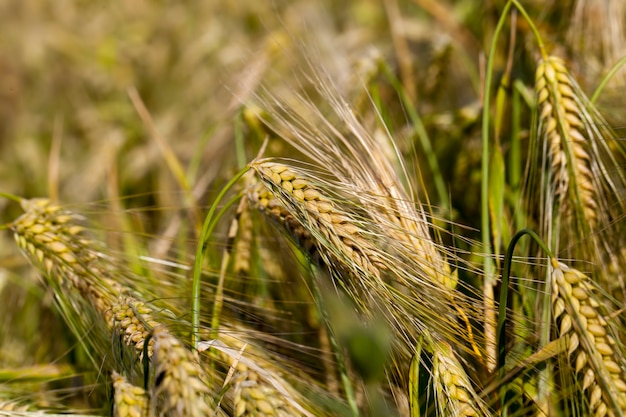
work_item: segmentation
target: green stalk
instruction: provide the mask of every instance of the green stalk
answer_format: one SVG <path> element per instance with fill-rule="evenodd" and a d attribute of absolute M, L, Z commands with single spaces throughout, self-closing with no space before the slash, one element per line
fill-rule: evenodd
<path fill-rule="evenodd" d="M 492 316 L 491 311 L 494 305 L 495 267 L 491 258 L 490 241 L 491 237 L 490 228 L 489 195 L 489 165 L 490 161 L 489 152 L 490 104 L 490 93 L 493 74 L 494 61 L 497 41 L 512 4 L 510 0 L 506 5 L 497 24 L 490 49 L 487 64 L 483 97 L 482 138 L 481 175 L 481 231 L 482 243 L 485 253 L 483 265 L 484 271 L 484 286 L 483 290 L 485 301 L 485 334 L 487 346 L 488 364 L 495 365 L 495 358 L 488 355 L 494 355 L 495 335 L 493 329 L 493 324 L 488 318 Z"/>
<path fill-rule="evenodd" d="M 213 203 L 204 221 L 201 232 L 199 241 L 197 246 L 193 272 L 191 301 L 192 305 L 191 311 L 192 323 L 192 345 L 195 350 L 198 346 L 200 303 L 200 287 L 202 266 L 202 262 L 204 257 L 205 245 L 210 237 L 215 226 L 214 214 L 219 203 L 234 184 L 248 171 L 249 167 L 246 167 L 234 176 L 222 189 Z"/>

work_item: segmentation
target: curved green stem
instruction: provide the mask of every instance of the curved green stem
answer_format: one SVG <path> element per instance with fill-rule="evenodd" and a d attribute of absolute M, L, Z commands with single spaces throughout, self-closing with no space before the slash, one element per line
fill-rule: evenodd
<path fill-rule="evenodd" d="M 543 59 L 547 59 L 547 54 L 543 40 L 538 30 L 524 8 L 519 2 L 518 0 L 511 0 L 510 3 L 514 4 L 516 8 L 524 18 L 527 22 L 537 41 L 538 46 Z"/>
<path fill-rule="evenodd" d="M 211 235 L 216 223 L 214 216 L 219 203 L 234 184 L 248 171 L 249 167 L 246 167 L 238 173 L 225 185 L 217 196 L 210 209 L 204 221 L 199 241 L 197 246 L 193 272 L 192 291 L 191 297 L 192 307 L 191 315 L 192 317 L 192 345 L 194 349 L 197 349 L 198 342 L 200 309 L 200 287 L 203 256 L 206 242 Z"/>
<path fill-rule="evenodd" d="M 218 284 L 215 291 L 215 296 L 211 321 L 211 328 L 212 338 L 217 338 L 218 334 L 219 320 L 224 300 L 223 293 L 225 277 L 230 258 L 230 252 L 227 247 L 224 252 L 220 269 Z M 233 198 L 221 209 L 208 229 L 207 236 L 211 236 L 218 219 L 219 219 L 224 215 L 225 211 L 241 198 L 241 194 L 239 194 Z"/>
<path fill-rule="evenodd" d="M 506 342 L 506 323 L 508 299 L 510 275 L 513 255 L 517 242 L 525 235 L 529 235 L 535 240 L 542 250 L 548 254 L 550 258 L 554 258 L 553 253 L 548 247 L 534 231 L 529 229 L 523 229 L 514 235 L 507 249 L 504 261 L 498 313 L 497 337 L 498 345 L 497 367 L 498 373 L 498 377 L 502 382 L 505 376 Z M 501 391 L 500 400 L 501 404 L 502 416 L 507 416 L 507 411 L 506 407 L 508 390 L 506 390 L 506 386 L 503 382 L 500 387 Z"/>
<path fill-rule="evenodd" d="M 595 103 L 600 94 L 608 82 L 626 63 L 626 55 L 617 62 L 605 76 L 600 83 L 594 92 L 590 99 L 591 103 Z"/>

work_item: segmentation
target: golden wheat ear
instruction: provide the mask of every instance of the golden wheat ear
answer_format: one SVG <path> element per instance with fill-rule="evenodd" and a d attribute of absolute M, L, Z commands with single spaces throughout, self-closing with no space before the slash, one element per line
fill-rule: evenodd
<path fill-rule="evenodd" d="M 557 321 L 559 335 L 566 338 L 568 344 L 567 357 L 571 362 L 579 383 L 574 385 L 583 392 L 591 415 L 600 417 L 607 415 L 622 415 L 626 410 L 626 363 L 620 342 L 614 338 L 608 322 L 603 316 L 601 304 L 596 297 L 596 286 L 586 275 L 561 263 L 553 261 L 551 278 L 553 315 Z"/>
<path fill-rule="evenodd" d="M 544 147 L 547 151 L 551 189 L 556 209 L 555 215 L 574 216 L 577 232 L 586 235 L 598 224 L 599 191 L 593 173 L 594 156 L 591 143 L 585 132 L 585 111 L 575 82 L 567 70 L 563 61 L 555 57 L 549 57 L 539 63 L 536 75 L 536 90 L 541 134 L 545 142 Z"/>
<path fill-rule="evenodd" d="M 209 388 L 209 377 L 192 353 L 173 335 L 163 326 L 159 326 L 152 330 L 152 338 L 154 342 L 154 352 L 152 357 L 151 364 L 154 368 L 154 379 L 150 392 L 150 409 L 154 411 L 157 416 L 172 416 L 176 417 L 197 416 L 206 416 L 213 415 L 218 408 L 213 401 L 213 396 Z"/>
<path fill-rule="evenodd" d="M 381 260 L 382 254 L 377 252 L 373 245 L 365 239 L 367 232 L 361 227 L 361 223 L 349 212 L 343 209 L 324 194 L 310 179 L 298 172 L 297 168 L 270 161 L 260 162 L 252 165 L 263 185 L 254 189 L 250 196 L 252 202 L 270 216 L 284 225 L 301 245 L 312 254 L 314 249 L 316 256 L 330 256 L 326 259 L 327 265 L 340 264 L 346 269 L 359 274 L 364 272 L 380 277 L 380 270 L 386 268 Z"/>
<path fill-rule="evenodd" d="M 490 415 L 486 404 L 477 394 L 475 390 L 475 385 L 470 379 L 451 346 L 445 342 L 437 342 L 432 344 L 432 361 L 433 365 L 432 374 L 432 381 L 438 408 L 440 415 L 461 416 L 470 416 L 474 417 Z"/>
<path fill-rule="evenodd" d="M 112 306 L 124 291 L 124 287 L 115 280 L 116 268 L 102 253 L 97 243 L 85 235 L 80 216 L 68 211 L 46 199 L 22 200 L 25 213 L 13 222 L 12 227 L 18 245 L 33 264 L 37 266 L 46 278 L 46 282 L 54 291 L 57 303 L 68 324 L 79 338 L 83 339 L 85 334 L 91 334 L 86 340 L 92 347 L 93 351 L 105 355 L 110 344 L 102 341 L 111 340 L 107 330 L 112 328 L 113 322 Z"/>
<path fill-rule="evenodd" d="M 538 195 L 529 198 L 528 204 L 541 206 L 539 219 L 543 235 L 549 240 L 552 248 L 559 256 L 574 259 L 585 259 L 593 263 L 596 269 L 594 275 L 605 284 L 614 286 L 608 272 L 610 265 L 617 263 L 617 269 L 625 270 L 626 264 L 622 255 L 623 240 L 614 238 L 614 232 L 626 214 L 626 200 L 623 196 L 626 185 L 626 175 L 620 165 L 624 162 L 625 149 L 609 126 L 582 91 L 568 70 L 564 60 L 551 56 L 540 61 L 537 69 L 535 86 L 538 109 L 536 136 L 531 152 L 531 167 L 528 180 L 530 190 L 540 190 Z M 626 289 L 623 277 L 619 279 L 622 290 Z"/>

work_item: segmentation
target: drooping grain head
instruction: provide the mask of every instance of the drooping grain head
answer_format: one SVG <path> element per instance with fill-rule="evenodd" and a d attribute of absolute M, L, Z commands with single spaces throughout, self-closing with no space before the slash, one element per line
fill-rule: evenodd
<path fill-rule="evenodd" d="M 596 417 L 602 417 L 606 415 L 620 415 L 626 411 L 626 362 L 617 341 L 610 334 L 609 323 L 602 315 L 599 302 L 594 291 L 594 283 L 585 275 L 579 271 L 554 261 L 551 278 L 553 290 L 553 316 L 557 320 L 559 336 L 568 338 L 568 356 L 581 383 L 582 390 L 585 394 L 591 414 Z"/>
<path fill-rule="evenodd" d="M 82 297 L 92 304 L 97 312 L 102 316 L 109 327 L 112 323 L 111 305 L 125 289 L 112 278 L 111 265 L 104 259 L 95 242 L 83 235 L 83 228 L 79 224 L 79 216 L 66 210 L 46 199 L 22 200 L 25 213 L 12 224 L 15 240 L 26 255 L 40 269 L 53 285 L 78 291 Z"/>
<path fill-rule="evenodd" d="M 150 399 L 151 403 L 151 409 L 155 411 L 157 416 L 171 416 L 175 417 L 198 416 L 206 416 L 213 415 L 213 409 L 209 404 L 213 403 L 207 381 L 206 374 L 192 354 L 182 343 L 163 326 L 158 326 L 153 331 L 152 338 L 154 342 L 154 351 L 151 362 L 154 368 L 154 381 L 152 386 Z"/>
<path fill-rule="evenodd" d="M 591 230 L 597 223 L 598 195 L 592 172 L 593 157 L 584 124 L 585 110 L 580 102 L 578 90 L 563 61 L 555 57 L 549 57 L 539 63 L 536 74 L 536 91 L 542 137 L 547 141 L 548 159 L 553 194 L 559 208 L 557 215 L 567 215 L 582 216 L 581 220 L 586 222 Z"/>
<path fill-rule="evenodd" d="M 326 253 L 332 254 L 332 262 L 338 262 L 349 270 L 359 273 L 369 273 L 375 276 L 380 276 L 380 270 L 386 268 L 381 255 L 365 238 L 366 233 L 355 218 L 327 197 L 303 175 L 299 173 L 296 168 L 273 162 L 260 162 L 252 166 L 265 188 L 256 188 L 250 195 L 250 200 L 266 213 L 286 226 L 300 244 L 308 251 L 316 248 L 316 253 L 322 256 Z"/>
<path fill-rule="evenodd" d="M 112 378 L 114 393 L 114 400 L 113 417 L 149 417 L 148 410 L 148 396 L 146 392 L 143 388 L 133 385 L 124 377 L 116 372 L 112 372 Z"/>
<path fill-rule="evenodd" d="M 342 283 L 348 288 L 355 303 L 364 306 L 364 312 L 381 311 L 388 321 L 391 327 L 397 330 L 402 355 L 410 355 L 415 336 L 400 325 L 415 327 L 415 335 L 427 322 L 437 323 L 443 332 L 455 334 L 454 338 L 463 337 L 474 345 L 473 352 L 478 352 L 469 323 L 469 310 L 464 307 L 467 303 L 457 303 L 453 295 L 452 276 L 447 264 L 437 252 L 432 241 L 417 237 L 418 233 L 398 233 L 402 224 L 409 226 L 414 223 L 403 218 L 392 216 L 399 224 L 391 223 L 389 212 L 377 213 L 371 219 L 357 203 L 347 202 L 339 198 L 331 199 L 322 190 L 323 181 L 318 179 L 320 186 L 297 168 L 268 160 L 261 160 L 252 165 L 261 183 L 253 188 L 249 195 L 250 201 L 270 217 L 283 224 L 303 249 L 317 257 L 332 270 L 340 271 Z M 406 202 L 397 202 L 393 206 L 402 206 Z M 384 207 L 391 208 L 391 202 Z"/>

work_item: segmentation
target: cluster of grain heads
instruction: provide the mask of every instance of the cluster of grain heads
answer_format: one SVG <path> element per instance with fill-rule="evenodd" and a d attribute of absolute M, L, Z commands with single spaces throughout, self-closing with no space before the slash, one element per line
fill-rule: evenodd
<path fill-rule="evenodd" d="M 154 415 L 188 416 L 193 415 L 213 415 L 213 410 L 208 406 L 209 391 L 205 378 L 205 373 L 190 351 L 155 318 L 155 308 L 143 300 L 127 286 L 123 284 L 126 274 L 99 249 L 98 243 L 83 235 L 83 228 L 77 224 L 78 216 L 44 199 L 22 201 L 25 213 L 12 223 L 15 239 L 31 261 L 40 267 L 54 291 L 66 319 L 80 338 L 97 326 L 103 330 L 100 340 L 89 336 L 90 347 L 104 357 L 110 357 L 112 337 L 120 337 L 125 344 L 130 346 L 140 360 L 145 360 L 144 351 L 150 359 L 150 367 L 155 369 L 150 409 Z M 140 402 L 137 398 L 139 391 L 133 388 L 119 375 L 113 374 L 117 415 L 133 416 Z M 95 312 L 90 315 L 83 311 L 81 302 Z M 116 362 L 122 358 L 113 358 Z"/>
<path fill-rule="evenodd" d="M 124 377 L 116 372 L 112 372 L 112 377 L 114 393 L 113 417 L 149 417 L 148 397 L 146 392 L 143 388 L 133 385 Z"/>
<path fill-rule="evenodd" d="M 622 415 L 626 410 L 626 362 L 617 341 L 611 335 L 611 329 L 608 322 L 602 315 L 601 305 L 596 296 L 595 285 L 586 275 L 575 269 L 553 260 L 551 273 L 553 315 L 557 321 L 560 337 L 567 338 L 568 348 L 567 355 L 580 382 L 587 399 L 590 415 L 597 417 Z"/>
<path fill-rule="evenodd" d="M 150 408 L 157 416 L 185 417 L 190 416 L 209 416 L 217 412 L 215 405 L 211 406 L 212 398 L 208 383 L 208 376 L 192 353 L 173 335 L 163 326 L 154 327 L 152 334 L 154 352 L 152 358 L 151 365 L 154 369 L 154 382 L 151 390 L 150 399 L 151 403 Z"/>

